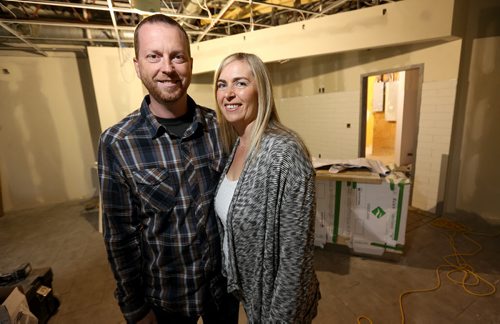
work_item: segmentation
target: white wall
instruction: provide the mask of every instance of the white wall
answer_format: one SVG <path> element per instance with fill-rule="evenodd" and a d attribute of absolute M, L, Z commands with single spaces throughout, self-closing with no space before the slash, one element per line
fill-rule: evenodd
<path fill-rule="evenodd" d="M 276 77 L 275 84 L 280 113 L 294 107 L 287 107 L 285 98 L 316 96 L 324 96 L 317 93 L 319 88 L 324 87 L 326 93 L 349 93 L 356 97 L 349 101 L 350 109 L 331 106 L 338 113 L 345 113 L 332 120 L 332 127 L 318 127 L 313 123 L 306 123 L 308 117 L 304 113 L 326 117 L 322 121 L 323 125 L 328 124 L 328 114 L 324 112 L 325 107 L 317 105 L 314 100 L 298 114 L 287 113 L 285 120 L 292 128 L 301 125 L 297 130 L 303 137 L 325 137 L 324 143 L 336 133 L 331 129 L 340 127 L 346 131 L 344 123 L 336 125 L 335 120 L 352 121 L 353 130 L 359 130 L 358 126 L 361 106 L 360 89 L 362 75 L 411 66 L 420 64 L 424 65 L 422 96 L 420 111 L 420 123 L 417 150 L 416 173 L 412 206 L 434 212 L 443 200 L 442 186 L 446 180 L 446 166 L 449 149 L 455 97 L 456 80 L 458 76 L 461 40 L 443 43 L 439 42 L 373 50 L 367 51 L 363 50 L 346 53 L 319 56 L 289 61 L 283 64 L 274 64 L 271 69 Z M 330 145 L 335 145 L 340 147 L 321 147 L 322 151 L 328 154 L 321 156 L 332 158 L 350 158 L 357 157 L 359 138 L 359 131 L 353 131 L 349 141 L 334 142 L 330 141 Z M 446 85 L 446 89 L 436 94 L 433 87 Z M 351 148 L 352 156 L 346 156 L 337 152 L 349 152 L 347 147 Z M 319 148 L 312 146 L 312 153 L 317 154 Z M 434 118 L 440 121 L 436 124 L 430 123 Z M 428 164 L 433 166 L 432 170 L 427 169 Z M 306 99 L 303 104 L 307 105 Z"/>
<path fill-rule="evenodd" d="M 92 197 L 96 189 L 93 176 L 94 153 L 89 128 L 82 84 L 80 80 L 79 61 L 73 54 L 53 55 L 46 57 L 35 56 L 22 53 L 4 53 L 0 58 L 0 68 L 8 70 L 8 74 L 4 73 L 0 74 L 0 156 L 3 205 L 5 212 L 76 199 Z"/>
<path fill-rule="evenodd" d="M 451 137 L 453 116 L 454 112 L 456 91 L 456 79 L 444 80 L 423 83 L 419 123 L 419 130 L 416 156 L 415 175 L 412 200 L 412 205 L 424 210 L 435 211 L 437 209 L 441 212 L 444 196 L 444 187 L 446 182 L 447 168 Z"/>
<path fill-rule="evenodd" d="M 303 96 L 286 98 L 282 98 L 279 104 L 278 113 L 282 122 L 300 134 L 312 156 L 333 159 L 350 159 L 358 156 L 359 121 L 360 121 L 358 108 L 360 93 L 359 91 L 350 91 L 348 92 L 334 92 L 309 96 Z"/>

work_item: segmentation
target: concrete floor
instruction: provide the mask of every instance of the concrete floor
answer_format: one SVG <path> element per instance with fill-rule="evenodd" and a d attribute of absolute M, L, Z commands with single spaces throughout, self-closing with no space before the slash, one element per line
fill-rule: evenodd
<path fill-rule="evenodd" d="M 25 262 L 30 262 L 33 268 L 51 267 L 54 274 L 53 289 L 61 304 L 57 313 L 50 319 L 49 324 L 65 323 L 125 323 L 113 297 L 114 280 L 108 266 L 101 235 L 97 232 L 97 212 L 85 210 L 85 202 L 81 201 L 11 213 L 0 218 L 0 272 L 6 272 Z M 316 249 L 315 260 L 322 296 L 317 317 L 313 324 L 334 323 L 355 323 L 359 316 L 366 316 L 376 323 L 402 323 L 399 307 L 399 295 L 406 290 L 430 288 L 436 284 L 436 268 L 444 262 L 443 258 L 453 252 L 444 230 L 431 226 L 432 216 L 413 210 L 408 216 L 407 239 L 404 255 L 390 258 L 354 256 L 333 246 Z M 500 292 L 484 297 L 473 296 L 447 278 L 445 271 L 441 271 L 441 286 L 437 291 L 407 295 L 403 301 L 406 323 L 500 323 Z M 467 263 L 483 278 L 497 286 L 500 278 L 500 237 L 472 235 L 482 246 L 482 252 L 466 258 Z M 500 233 L 500 227 L 487 224 L 477 217 L 466 215 L 456 215 L 452 217 L 477 232 Z M 471 251 L 476 247 L 470 242 L 457 237 L 458 250 L 462 252 Z M 493 289 L 483 284 L 469 289 L 484 292 Z M 239 323 L 246 323 L 243 313 Z M 459 279 L 461 274 L 452 277 Z"/>

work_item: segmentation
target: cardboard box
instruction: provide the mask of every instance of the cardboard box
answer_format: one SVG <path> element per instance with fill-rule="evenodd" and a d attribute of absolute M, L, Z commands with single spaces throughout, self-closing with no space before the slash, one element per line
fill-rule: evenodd
<path fill-rule="evenodd" d="M 7 298 L 2 304 L 2 308 L 0 311 L 0 318 L 2 318 L 1 324 L 13 324 L 17 323 L 30 324 L 37 324 L 38 320 L 29 309 L 28 303 L 25 296 L 17 286 L 12 291 Z"/>
<path fill-rule="evenodd" d="M 362 254 L 381 255 L 385 252 L 402 253 L 405 241 L 405 234 L 409 200 L 410 180 L 400 173 L 394 173 L 384 178 L 378 183 L 363 183 L 361 179 L 354 181 L 339 180 L 333 176 L 328 178 L 320 177 L 316 179 L 316 199 L 317 207 L 315 232 L 315 244 L 319 246 L 330 243 L 347 245 L 353 252 Z"/>
<path fill-rule="evenodd" d="M 18 281 L 9 285 L 0 287 L 0 303 L 10 295 L 16 297 L 15 302 L 19 301 L 21 298 L 18 294 L 12 292 L 17 289 L 22 293 L 22 297 L 26 301 L 30 311 L 38 320 L 39 324 L 46 324 L 50 318 L 57 310 L 60 303 L 54 294 L 52 288 L 53 274 L 51 268 L 44 268 L 32 269 L 24 280 Z M 13 311 L 11 306 L 6 308 L 11 312 Z M 2 321 L 0 324 L 4 324 Z"/>

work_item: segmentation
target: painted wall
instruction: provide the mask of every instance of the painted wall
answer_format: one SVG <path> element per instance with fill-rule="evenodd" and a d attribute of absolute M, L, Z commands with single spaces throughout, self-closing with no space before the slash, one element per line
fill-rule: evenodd
<path fill-rule="evenodd" d="M 373 101 L 374 99 L 374 86 L 377 81 L 377 76 L 371 76 L 367 78 L 367 87 L 366 110 L 366 122 L 365 151 L 364 149 L 365 156 L 369 156 L 373 154 L 373 141 L 374 133 L 373 135 L 374 123 L 373 109 L 374 105 Z M 383 94 L 378 93 L 380 94 L 375 97 L 379 99 L 375 105 L 378 109 L 383 102 Z M 363 109 L 363 106 L 360 107 Z"/>
<path fill-rule="evenodd" d="M 131 112 L 138 108 L 145 93 L 141 82 L 136 75 L 135 69 L 133 63 L 134 50 L 130 48 L 94 47 L 88 47 L 87 49 L 92 75 L 92 79 L 100 120 L 100 128 L 104 130 L 115 124 Z"/>
<path fill-rule="evenodd" d="M 291 97 L 287 98 L 277 98 L 279 103 L 278 112 L 280 118 L 283 123 L 298 133 L 302 138 L 312 156 L 333 159 L 350 159 L 358 156 L 359 147 L 358 144 L 360 119 L 358 110 L 360 93 L 359 91 L 347 91 L 343 92 L 333 92 L 316 95 Z"/>
<path fill-rule="evenodd" d="M 457 104 L 454 123 L 452 149 L 449 172 L 454 176 L 449 178 L 446 208 L 448 212 L 460 211 L 479 215 L 491 223 L 500 224 L 500 170 L 499 166 L 500 156 L 500 128 L 498 124 L 500 117 L 500 18 L 500 2 L 496 0 L 467 1 L 466 16 L 463 25 L 467 26 L 464 35 L 460 76 L 458 86 Z"/>
<path fill-rule="evenodd" d="M 193 75 L 190 86 L 188 90 L 188 94 L 193 97 L 196 102 L 200 105 L 213 109 L 215 109 L 216 101 L 215 103 L 213 88 L 212 84 L 214 75 L 214 73 L 205 73 L 201 74 Z M 196 62 L 193 63 L 196 64 Z"/>
<path fill-rule="evenodd" d="M 85 91 L 80 76 L 82 62 L 72 54 L 60 54 L 47 57 L 34 56 L 22 53 L 12 53 L 8 56 L 0 55 L 0 66 L 2 70 L 0 77 L 0 156 L 2 197 L 4 210 L 9 211 L 34 207 L 57 202 L 91 197 L 95 193 L 96 185 L 94 175 L 94 150 L 89 127 L 87 107 L 85 103 Z"/>
<path fill-rule="evenodd" d="M 93 59 L 79 58 L 73 53 L 53 54 L 46 57 L 17 52 L 3 52 L 0 56 L 0 177 L 3 212 L 7 212 L 72 200 L 89 198 L 97 194 L 97 181 L 95 165 L 98 140 L 101 130 L 110 126 L 138 107 L 144 94 L 140 80 L 136 77 L 131 56 L 126 57 L 127 53 L 120 54 L 116 48 L 102 48 L 92 52 Z M 211 91 L 211 75 L 194 75 L 189 93 L 202 105 L 214 107 Z"/>
<path fill-rule="evenodd" d="M 270 62 L 333 53 L 345 52 L 362 49 L 384 47 L 410 43 L 416 43 L 439 39 L 448 40 L 454 37 L 453 28 L 454 0 L 407 0 L 321 17 L 303 22 L 299 22 L 198 43 L 192 45 L 192 54 L 195 60 L 194 73 L 201 73 L 215 70 L 222 59 L 230 53 L 244 50 L 257 54 L 266 62 Z"/>
<path fill-rule="evenodd" d="M 317 92 L 319 88 L 325 88 L 325 93 L 348 93 L 353 91 L 359 95 L 350 105 L 349 109 L 343 109 L 346 115 L 338 118 L 349 120 L 356 126 L 359 122 L 361 104 L 360 91 L 362 75 L 423 64 L 424 68 L 423 78 L 422 101 L 420 109 L 420 124 L 417 150 L 416 173 L 412 206 L 434 212 L 443 203 L 443 184 L 446 180 L 446 166 L 449 150 L 456 89 L 456 80 L 458 76 L 461 45 L 461 40 L 447 42 L 431 42 L 424 44 L 402 46 L 319 56 L 287 61 L 286 63 L 272 65 L 272 71 L 276 78 L 275 82 L 276 94 L 281 99 L 276 102 L 281 105 L 285 98 L 312 96 L 323 96 Z M 330 145 L 336 145 L 341 147 L 323 147 L 322 151 L 328 154 L 323 157 L 336 158 L 351 158 L 356 157 L 357 148 L 351 148 L 359 142 L 359 132 L 354 131 L 349 141 L 329 141 Z M 291 125 L 301 124 L 300 133 L 307 137 L 314 132 L 316 137 L 332 138 L 331 127 L 318 127 L 314 124 L 303 123 L 304 114 L 286 114 L 286 121 Z M 314 115 L 317 110 L 325 116 L 324 107 L 310 105 L 308 113 Z M 351 156 L 330 156 L 337 152 L 351 152 Z M 288 107 L 282 106 L 278 108 L 281 114 Z M 441 86 L 441 90 L 434 89 Z"/>
<path fill-rule="evenodd" d="M 135 71 L 133 60 L 134 52 L 132 48 L 92 47 L 87 47 L 90 65 L 93 77 L 91 81 L 95 92 L 100 121 L 100 128 L 104 130 L 118 122 L 127 115 L 140 107 L 141 102 L 148 91 L 143 86 Z M 200 104 L 209 107 L 214 107 L 211 91 L 212 74 L 202 74 L 194 75 L 188 93 Z"/>

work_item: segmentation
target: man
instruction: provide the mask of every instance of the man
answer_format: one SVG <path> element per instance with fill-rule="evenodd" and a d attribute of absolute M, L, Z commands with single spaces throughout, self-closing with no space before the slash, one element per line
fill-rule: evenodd
<path fill-rule="evenodd" d="M 238 323 L 238 301 L 227 295 L 224 280 L 221 276 L 220 240 L 213 208 L 213 194 L 224 163 L 214 112 L 195 103 L 186 93 L 193 74 L 188 35 L 176 21 L 160 13 L 146 18 L 137 26 L 134 36 L 135 55 L 134 62 L 136 73 L 150 93 L 144 99 L 140 108 L 106 131 L 101 136 L 99 150 L 99 173 L 103 206 L 104 236 L 110 264 L 117 282 L 116 297 L 128 323 L 196 323 L 200 315 L 205 323 Z"/>

